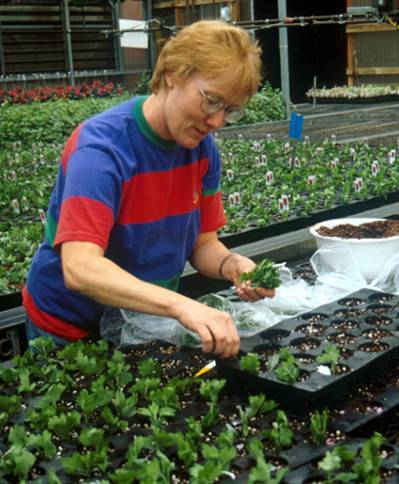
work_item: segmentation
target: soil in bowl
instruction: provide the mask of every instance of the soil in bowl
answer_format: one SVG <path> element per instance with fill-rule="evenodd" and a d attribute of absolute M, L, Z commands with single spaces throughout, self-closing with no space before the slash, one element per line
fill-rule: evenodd
<path fill-rule="evenodd" d="M 336 237 L 340 237 L 346 239 L 361 239 L 365 238 L 372 239 L 391 237 L 399 235 L 399 221 L 395 220 L 384 220 L 382 221 L 377 221 L 364 223 L 358 226 L 350 224 L 341 224 L 330 228 L 326 226 L 321 226 L 317 231 L 321 236 Z"/>

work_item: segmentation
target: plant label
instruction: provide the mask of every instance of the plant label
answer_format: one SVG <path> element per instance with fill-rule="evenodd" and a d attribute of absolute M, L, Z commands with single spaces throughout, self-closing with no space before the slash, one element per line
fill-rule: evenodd
<path fill-rule="evenodd" d="M 354 181 L 354 188 L 356 192 L 360 192 L 363 186 L 363 181 L 361 177 L 357 177 Z"/>
<path fill-rule="evenodd" d="M 46 225 L 47 222 L 45 213 L 43 209 L 39 209 L 39 216 L 41 221 L 43 225 Z"/>
<path fill-rule="evenodd" d="M 374 160 L 371 167 L 372 173 L 373 176 L 377 176 L 377 175 L 379 171 L 379 164 L 377 160 Z"/>
<path fill-rule="evenodd" d="M 13 199 L 11 203 L 12 208 L 13 206 L 14 211 L 16 214 L 20 214 L 20 207 L 19 203 L 17 199 Z"/>
<path fill-rule="evenodd" d="M 269 185 L 271 185 L 273 182 L 273 177 L 274 179 L 273 173 L 272 171 L 268 171 L 265 176 L 266 180 L 266 184 Z"/>

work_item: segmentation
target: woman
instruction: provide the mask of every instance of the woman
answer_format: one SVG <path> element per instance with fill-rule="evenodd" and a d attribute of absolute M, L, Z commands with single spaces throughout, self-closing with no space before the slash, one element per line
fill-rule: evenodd
<path fill-rule="evenodd" d="M 220 192 L 220 158 L 210 133 L 242 115 L 242 107 L 256 91 L 260 81 L 260 50 L 245 31 L 218 21 L 201 21 L 185 28 L 167 43 L 160 54 L 151 83 L 152 95 L 134 98 L 83 123 L 75 129 L 64 148 L 56 185 L 50 199 L 45 240 L 34 257 L 23 294 L 27 316 L 27 332 L 29 340 L 47 333 L 60 345 L 98 332 L 99 321 L 106 306 L 118 307 L 177 319 L 183 326 L 199 334 L 204 350 L 225 359 L 235 356 L 239 349 L 239 336 L 230 316 L 177 293 L 178 281 L 187 260 L 202 274 L 231 281 L 242 299 L 253 301 L 273 294 L 273 290 L 255 289 L 238 282 L 239 275 L 256 267 L 250 259 L 230 252 L 217 238 L 217 231 L 226 223 Z"/>

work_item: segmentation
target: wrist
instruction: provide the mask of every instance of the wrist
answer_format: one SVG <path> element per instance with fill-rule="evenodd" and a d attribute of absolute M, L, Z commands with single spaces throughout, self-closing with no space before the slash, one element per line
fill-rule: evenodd
<path fill-rule="evenodd" d="M 219 265 L 218 273 L 221 279 L 225 279 L 230 280 L 228 266 L 229 268 L 230 263 L 232 260 L 236 255 L 235 253 L 230 253 L 224 257 L 221 261 Z"/>

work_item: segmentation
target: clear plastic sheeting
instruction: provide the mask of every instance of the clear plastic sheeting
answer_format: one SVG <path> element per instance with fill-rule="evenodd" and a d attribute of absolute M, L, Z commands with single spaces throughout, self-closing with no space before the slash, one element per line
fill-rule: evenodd
<path fill-rule="evenodd" d="M 399 294 L 399 254 L 394 255 L 381 270 L 381 274 L 370 283 L 367 283 L 351 253 L 351 249 L 342 244 L 335 246 L 322 247 L 315 252 L 310 260 L 317 277 L 315 283 L 311 284 L 300 278 L 293 278 L 291 271 L 283 264 L 279 264 L 282 283 L 276 290 L 275 298 L 267 298 L 253 303 L 241 301 L 232 301 L 227 297 L 216 294 L 210 294 L 199 299 L 203 303 L 229 313 L 235 322 L 241 339 L 247 338 L 271 327 L 286 318 L 294 317 L 344 297 L 351 293 L 364 288 Z M 200 340 L 196 334 L 187 330 L 175 319 L 140 313 L 123 309 L 108 309 L 101 320 L 101 335 L 118 345 L 123 346 L 139 344 L 158 339 L 179 345 L 200 346 Z"/>

